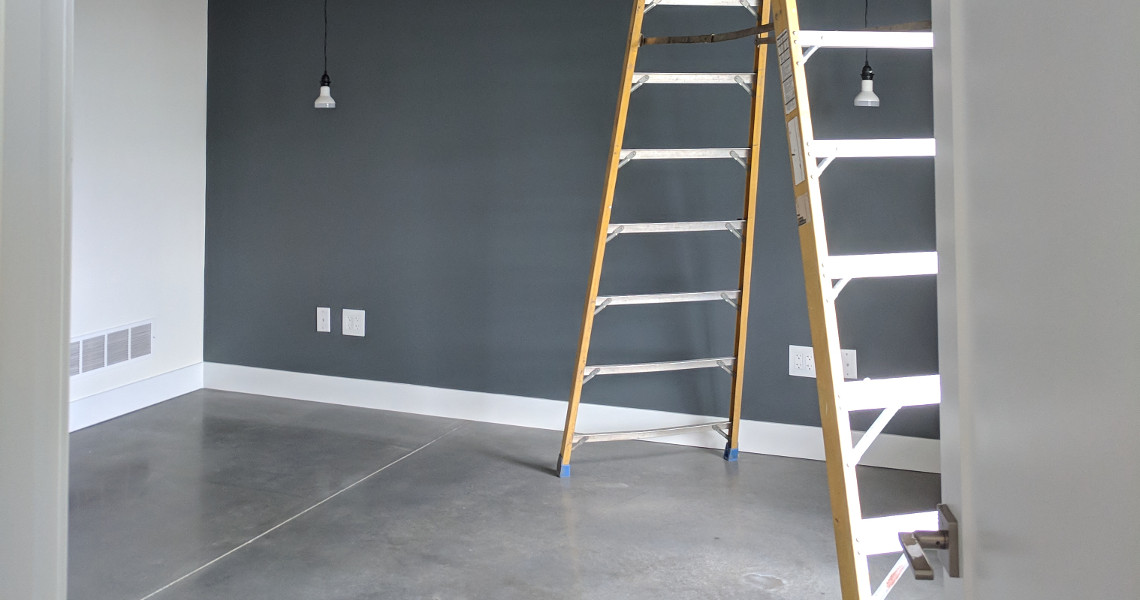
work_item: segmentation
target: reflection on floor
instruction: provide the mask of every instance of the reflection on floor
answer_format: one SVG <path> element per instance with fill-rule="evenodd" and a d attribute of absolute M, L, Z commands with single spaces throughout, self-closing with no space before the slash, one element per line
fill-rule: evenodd
<path fill-rule="evenodd" d="M 560 479 L 552 475 L 560 433 L 204 390 L 77 432 L 71 438 L 70 597 L 76 600 L 291 599 L 394 599 L 697 598 L 799 599 L 840 597 L 823 463 L 758 455 L 742 455 L 738 463 L 725 463 L 717 451 L 643 442 L 597 443 L 575 452 L 573 478 Z M 867 468 L 861 475 L 867 516 L 931 509 L 940 497 L 937 475 Z M 940 583 L 914 582 L 908 574 L 891 599 L 939 598 Z M 876 582 L 895 559 L 881 556 L 872 563 Z"/>

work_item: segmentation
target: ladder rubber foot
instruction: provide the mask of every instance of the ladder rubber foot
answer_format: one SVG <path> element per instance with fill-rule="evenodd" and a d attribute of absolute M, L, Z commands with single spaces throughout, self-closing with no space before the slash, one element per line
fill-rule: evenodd
<path fill-rule="evenodd" d="M 556 466 L 556 470 L 558 477 L 562 478 L 566 478 L 570 476 L 570 464 L 563 464 L 560 455 L 558 462 Z"/>
<path fill-rule="evenodd" d="M 731 462 L 736 462 L 738 459 L 739 452 L 738 448 L 734 448 L 726 446 L 724 453 L 724 460 Z"/>

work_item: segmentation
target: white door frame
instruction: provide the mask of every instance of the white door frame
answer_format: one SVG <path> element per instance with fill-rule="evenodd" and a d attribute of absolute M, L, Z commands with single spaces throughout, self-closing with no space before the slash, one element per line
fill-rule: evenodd
<path fill-rule="evenodd" d="M 69 118 L 73 0 L 0 0 L 0 167 L 0 491 L 0 598 L 66 599 L 68 466 L 67 413 L 67 348 L 70 290 L 70 125 Z"/>

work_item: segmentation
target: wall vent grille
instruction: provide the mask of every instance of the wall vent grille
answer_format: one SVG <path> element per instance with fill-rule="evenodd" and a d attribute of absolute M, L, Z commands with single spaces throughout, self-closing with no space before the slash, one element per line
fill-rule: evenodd
<path fill-rule="evenodd" d="M 69 345 L 69 375 L 74 376 L 151 355 L 153 340 L 152 323 L 144 322 L 84 336 L 72 340 Z"/>
<path fill-rule="evenodd" d="M 130 328 L 130 358 L 137 358 L 151 354 L 152 334 L 152 326 L 149 322 Z"/>
<path fill-rule="evenodd" d="M 82 340 L 82 372 L 85 373 L 105 366 L 105 335 L 100 335 L 87 338 Z"/>
<path fill-rule="evenodd" d="M 72 341 L 69 345 L 69 375 L 74 376 L 81 373 L 81 342 L 77 341 Z"/>
<path fill-rule="evenodd" d="M 129 359 L 130 332 L 127 330 L 121 330 L 107 334 L 106 339 L 106 365 L 109 366 L 123 362 Z"/>

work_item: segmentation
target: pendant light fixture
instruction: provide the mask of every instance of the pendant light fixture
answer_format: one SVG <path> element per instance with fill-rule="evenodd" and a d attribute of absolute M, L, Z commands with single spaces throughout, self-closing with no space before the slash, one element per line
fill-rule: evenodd
<path fill-rule="evenodd" d="M 878 107 L 880 104 L 879 97 L 873 92 L 873 80 L 874 74 L 873 70 L 869 64 L 869 58 L 868 51 L 865 49 L 865 63 L 861 73 L 861 85 L 860 92 L 854 97 L 854 105 L 857 107 Z M 865 31 L 868 26 L 868 8 L 869 0 L 865 0 L 864 23 Z"/>
<path fill-rule="evenodd" d="M 314 103 L 314 108 L 321 109 L 330 109 L 336 106 L 335 100 L 331 97 L 330 88 L 331 82 L 327 70 L 327 49 L 328 29 L 327 8 L 328 0 L 324 0 L 324 72 L 321 78 L 319 95 Z"/>

